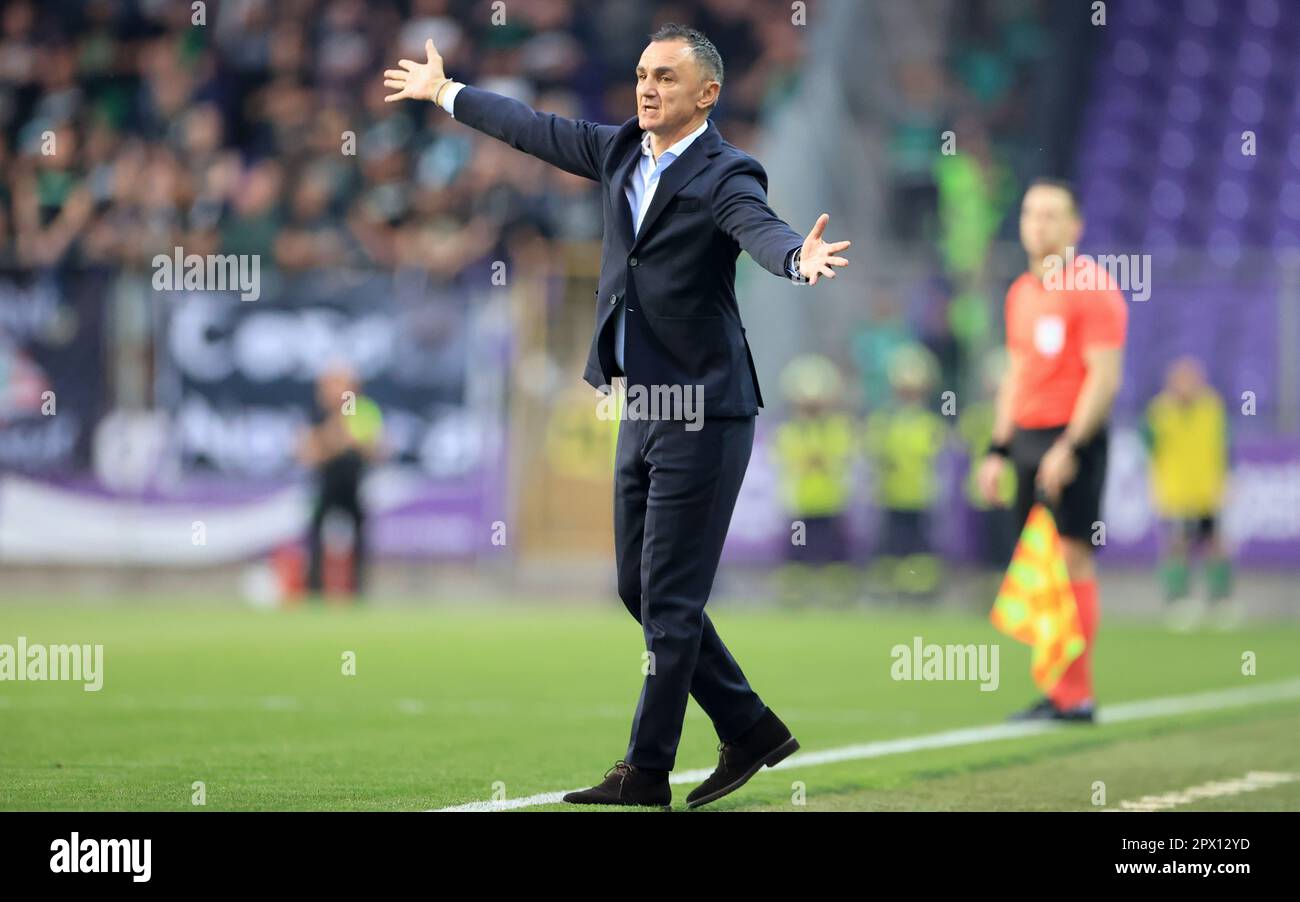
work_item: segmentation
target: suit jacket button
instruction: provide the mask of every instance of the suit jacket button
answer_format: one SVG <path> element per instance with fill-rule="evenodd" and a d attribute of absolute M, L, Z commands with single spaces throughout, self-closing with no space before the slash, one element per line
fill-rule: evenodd
<path fill-rule="evenodd" d="M 616 305 L 618 300 L 618 293 L 612 293 L 610 299 L 610 305 Z"/>
<path fill-rule="evenodd" d="M 633 267 L 633 268 L 637 267 L 638 263 L 638 259 L 634 256 L 629 259 L 629 266 Z"/>

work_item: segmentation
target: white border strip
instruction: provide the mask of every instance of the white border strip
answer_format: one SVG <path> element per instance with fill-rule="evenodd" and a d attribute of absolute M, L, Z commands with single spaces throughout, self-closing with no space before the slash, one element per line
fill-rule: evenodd
<path fill-rule="evenodd" d="M 846 746 L 817 752 L 797 753 L 776 765 L 775 770 L 811 767 L 851 760 L 861 760 L 919 751 L 978 744 L 1035 735 L 1080 726 L 1051 721 L 1026 721 L 952 730 L 927 735 Z M 1220 690 L 1111 705 L 1099 710 L 1098 721 L 1103 724 L 1118 723 L 1203 711 L 1211 711 L 1300 697 L 1300 678 L 1256 687 Z M 518 798 L 474 802 L 433 810 L 437 812 L 479 812 L 502 811 L 561 802 L 567 790 Z M 712 774 L 712 767 L 672 773 L 670 784 L 698 783 Z"/>

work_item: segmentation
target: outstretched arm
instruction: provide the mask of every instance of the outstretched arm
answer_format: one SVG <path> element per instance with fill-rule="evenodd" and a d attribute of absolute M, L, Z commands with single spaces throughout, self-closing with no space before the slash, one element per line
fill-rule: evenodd
<path fill-rule="evenodd" d="M 719 227 L 728 234 L 759 264 L 776 275 L 789 276 L 788 268 L 797 258 L 797 272 L 810 284 L 815 284 L 820 277 L 834 278 L 833 268 L 847 266 L 848 260 L 836 254 L 850 246 L 850 241 L 827 243 L 822 238 L 829 215 L 823 213 L 807 237 L 801 238 L 768 205 L 766 197 L 766 173 L 756 161 L 748 160 L 719 180 L 713 199 L 714 218 Z"/>
<path fill-rule="evenodd" d="M 398 64 L 400 68 L 386 70 L 384 85 L 396 92 L 385 97 L 386 102 L 410 99 L 447 103 L 449 95 L 454 94 L 454 117 L 465 124 L 522 151 L 574 174 L 598 181 L 606 148 L 616 135 L 618 128 L 535 111 L 519 101 L 481 89 L 459 84 L 446 77 L 442 59 L 431 40 L 426 40 L 426 63 L 403 59 Z"/>

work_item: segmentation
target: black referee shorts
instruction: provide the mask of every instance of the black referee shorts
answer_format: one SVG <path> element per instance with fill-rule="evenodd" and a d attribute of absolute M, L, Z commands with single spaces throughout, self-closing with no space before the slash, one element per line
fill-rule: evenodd
<path fill-rule="evenodd" d="M 1060 535 L 1091 543 L 1097 523 L 1101 520 L 1101 502 L 1106 473 L 1108 444 L 1108 428 L 1103 426 L 1078 452 L 1078 470 L 1074 479 L 1064 489 L 1058 503 L 1049 505 Z M 1011 445 L 1011 459 L 1017 474 L 1017 494 L 1015 508 L 1017 528 L 1022 528 L 1037 497 L 1036 477 L 1039 463 L 1044 455 L 1066 428 L 1062 426 L 1042 429 L 1016 429 Z"/>

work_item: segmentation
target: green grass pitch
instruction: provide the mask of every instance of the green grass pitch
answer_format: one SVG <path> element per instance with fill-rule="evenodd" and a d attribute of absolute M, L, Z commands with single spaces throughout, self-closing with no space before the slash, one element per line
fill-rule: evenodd
<path fill-rule="evenodd" d="M 333 608 L 264 612 L 217 606 L 53 603 L 28 599 L 0 604 L 0 642 L 103 644 L 104 686 L 94 693 L 75 683 L 0 681 L 0 808 L 11 810 L 419 810 L 570 789 L 592 784 L 624 751 L 642 675 L 640 630 L 621 608 L 560 607 L 522 602 L 422 608 Z M 1092 810 L 1094 781 L 1104 781 L 1109 804 L 1263 770 L 1300 773 L 1300 698 L 1242 707 L 1052 731 L 1044 735 L 760 773 L 744 789 L 704 810 Z M 981 616 L 892 610 L 749 611 L 723 606 L 710 612 L 759 694 L 790 724 L 806 752 L 996 723 L 1037 695 L 1028 677 L 1028 649 L 1000 635 Z M 1100 705 L 1271 683 L 1300 677 L 1300 628 L 1293 624 L 1262 624 L 1232 633 L 1169 634 L 1157 626 L 1105 617 L 1095 659 Z M 928 643 L 1000 643 L 1001 687 L 983 693 L 976 682 L 907 682 L 890 679 L 890 649 L 919 635 Z M 1190 809 L 1300 810 L 1299 781 L 1185 806 Z M 716 761 L 716 738 L 702 712 L 690 702 L 677 768 L 710 768 Z M 1242 676 L 1241 659 L 1249 651 L 1257 658 L 1257 676 Z M 206 806 L 192 805 L 195 780 L 204 783 Z M 356 675 L 342 672 L 347 652 L 355 653 Z M 678 808 L 691 787 L 672 787 Z"/>

